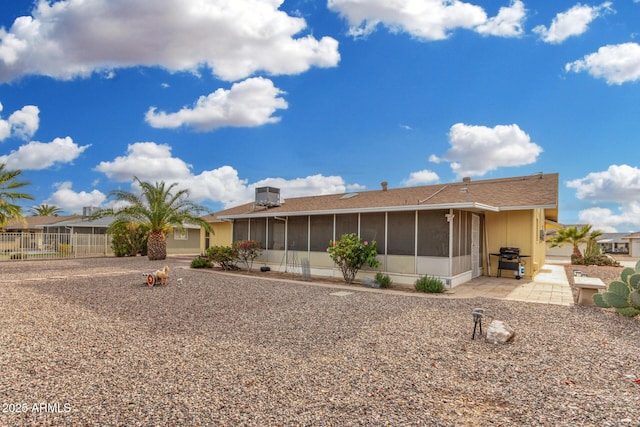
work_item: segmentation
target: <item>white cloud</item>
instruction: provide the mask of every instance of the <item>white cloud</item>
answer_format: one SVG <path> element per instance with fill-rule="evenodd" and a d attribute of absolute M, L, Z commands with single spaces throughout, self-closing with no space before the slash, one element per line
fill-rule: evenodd
<path fill-rule="evenodd" d="M 166 182 L 178 179 L 182 179 L 191 175 L 190 166 L 180 159 L 172 157 L 171 152 L 171 147 L 165 144 L 157 144 L 153 142 L 138 142 L 129 145 L 125 156 L 118 157 L 111 162 L 107 161 L 100 162 L 95 170 L 103 173 L 110 179 L 114 181 L 121 182 L 132 181 L 135 176 L 144 181 L 150 181 L 161 180 Z"/>
<path fill-rule="evenodd" d="M 501 8 L 498 15 L 492 18 L 488 18 L 486 13 L 482 7 L 457 0 L 370 0 L 366 1 L 358 0 L 328 0 L 328 7 L 345 18 L 351 26 L 349 33 L 356 37 L 366 36 L 374 31 L 381 24 L 393 32 L 406 32 L 417 38 L 424 40 L 440 40 L 448 38 L 451 31 L 460 28 L 474 30 L 482 34 L 509 37 L 521 35 L 525 12 L 523 3 L 519 0 L 513 1 L 510 6 Z"/>
<path fill-rule="evenodd" d="M 551 24 L 548 28 L 544 25 L 540 25 L 533 28 L 533 32 L 539 34 L 543 42 L 556 44 L 561 43 L 570 37 L 580 35 L 587 31 L 590 23 L 597 18 L 607 13 L 612 13 L 611 2 L 605 2 L 597 6 L 592 6 L 577 4 L 565 12 L 560 13 L 553 19 Z"/>
<path fill-rule="evenodd" d="M 18 17 L 8 31 L 0 27 L 0 81 L 10 81 L 25 75 L 44 75 L 59 79 L 86 77 L 94 73 L 106 73 L 111 76 L 116 68 L 142 66 L 160 66 L 172 71 L 196 71 L 207 65 L 217 77 L 230 81 L 245 78 L 259 71 L 275 74 L 298 74 L 312 67 L 335 67 L 339 61 L 338 42 L 330 37 L 317 38 L 301 34 L 307 28 L 304 18 L 291 16 L 279 9 L 283 0 L 62 0 L 55 2 L 39 1 L 30 16 Z"/>
<path fill-rule="evenodd" d="M 28 105 L 22 108 L 22 109 L 12 113 L 8 120 L 11 127 L 13 136 L 25 140 L 29 140 L 39 128 L 39 110 L 38 106 Z"/>
<path fill-rule="evenodd" d="M 587 55 L 582 59 L 566 64 L 565 67 L 566 72 L 579 72 L 586 71 L 592 76 L 596 78 L 604 78 L 609 85 L 615 84 L 620 85 L 624 83 L 640 80 L 640 44 L 631 42 L 615 45 L 609 45 L 599 48 L 597 52 Z"/>
<path fill-rule="evenodd" d="M 589 173 L 586 177 L 573 180 L 566 183 L 567 187 L 576 189 L 576 196 L 580 199 L 595 201 L 605 201 L 620 202 L 640 200 L 640 169 L 624 164 L 622 165 L 612 165 L 605 171 Z"/>
<path fill-rule="evenodd" d="M 145 119 L 154 128 L 177 128 L 183 126 L 192 127 L 199 131 L 208 131 L 223 127 L 253 127 L 277 122 L 281 119 L 273 116 L 276 110 L 288 108 L 287 102 L 278 95 L 285 93 L 275 87 L 272 81 L 261 77 L 257 77 L 233 84 L 230 90 L 219 89 L 207 96 L 201 96 L 192 108 L 186 107 L 175 113 L 156 112 L 156 107 L 150 108 L 146 114 Z"/>
<path fill-rule="evenodd" d="M 57 163 L 70 163 L 82 154 L 91 145 L 80 146 L 73 142 L 72 138 L 66 137 L 64 138 L 56 138 L 51 142 L 45 143 L 33 141 L 21 146 L 7 155 L 0 156 L 0 163 L 5 163 L 9 169 L 33 170 L 40 170 L 48 168 Z"/>
<path fill-rule="evenodd" d="M 621 204 L 615 211 L 608 208 L 596 207 L 590 208 L 580 211 L 579 216 L 580 223 L 584 223 L 591 224 L 594 229 L 604 232 L 631 232 L 640 230 L 640 203 L 634 201 L 627 203 Z"/>
<path fill-rule="evenodd" d="M 640 230 L 640 180 L 640 168 L 624 165 L 612 165 L 605 171 L 589 173 L 586 177 L 566 182 L 567 187 L 576 189 L 576 195 L 578 199 L 594 202 L 612 203 L 618 207 L 615 211 L 607 207 L 594 207 L 583 210 L 579 213 L 580 221 L 592 224 L 597 229 L 609 231 L 620 229 L 625 231 Z"/>
<path fill-rule="evenodd" d="M 126 156 L 118 157 L 110 162 L 101 162 L 95 169 L 105 174 L 109 179 L 120 182 L 133 181 L 134 175 L 143 181 L 156 182 L 177 183 L 179 188 L 188 188 L 193 201 L 200 203 L 206 201 L 222 203 L 226 208 L 253 200 L 256 187 L 271 186 L 280 188 L 282 196 L 286 198 L 323 194 L 341 193 L 365 188 L 357 184 L 346 184 L 341 177 L 316 175 L 288 180 L 283 178 L 267 178 L 251 184 L 245 179 L 241 179 L 237 170 L 230 166 L 224 166 L 211 170 L 205 170 L 198 174 L 192 173 L 191 167 L 179 158 L 172 157 L 170 146 L 149 142 L 140 142 L 129 145 Z"/>
<path fill-rule="evenodd" d="M 518 125 L 498 125 L 493 128 L 469 125 L 459 123 L 452 126 L 449 133 L 449 142 L 451 147 L 442 158 L 432 154 L 429 159 L 432 162 L 439 163 L 444 161 L 450 162 L 452 170 L 460 177 L 469 176 L 481 176 L 500 167 L 519 166 L 535 163 L 538 156 L 543 150 L 540 146 L 530 140 L 530 136 L 520 129 Z"/>
<path fill-rule="evenodd" d="M 524 33 L 523 26 L 526 15 L 526 10 L 523 2 L 519 0 L 515 0 L 509 7 L 501 7 L 497 16 L 488 19 L 486 23 L 477 26 L 476 31 L 481 34 L 505 37 L 515 37 L 520 36 Z"/>
<path fill-rule="evenodd" d="M 32 105 L 27 105 L 11 114 L 7 120 L 0 118 L 0 142 L 10 137 L 15 137 L 25 140 L 29 140 L 39 128 L 39 107 Z M 2 104 L 0 104 L 0 111 L 4 110 Z"/>
<path fill-rule="evenodd" d="M 90 192 L 80 191 L 82 192 L 77 192 L 72 189 L 72 183 L 68 181 L 55 184 L 56 190 L 44 203 L 51 204 L 60 207 L 62 210 L 78 214 L 82 212 L 82 207 L 93 206 L 100 206 L 106 200 L 107 196 L 98 190 L 94 190 Z"/>
<path fill-rule="evenodd" d="M 403 181 L 403 184 L 407 186 L 411 186 L 429 184 L 437 182 L 439 180 L 439 176 L 434 172 L 426 169 L 421 171 L 413 172 L 410 174 L 409 178 Z"/>

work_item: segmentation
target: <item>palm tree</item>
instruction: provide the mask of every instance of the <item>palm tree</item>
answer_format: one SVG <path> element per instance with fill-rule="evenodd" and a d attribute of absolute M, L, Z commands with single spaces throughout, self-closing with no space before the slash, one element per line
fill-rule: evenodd
<path fill-rule="evenodd" d="M 594 239 L 602 234 L 600 231 L 591 231 L 592 227 L 591 225 L 584 225 L 579 229 L 575 226 L 573 226 L 558 230 L 557 234 L 549 239 L 552 248 L 561 246 L 566 243 L 569 243 L 573 245 L 573 256 L 580 258 L 582 258 L 582 254 L 578 246 L 583 243 L 588 243 L 591 239 L 596 240 Z"/>
<path fill-rule="evenodd" d="M 150 260 L 162 260 L 166 258 L 166 234 L 174 228 L 182 229 L 185 224 L 201 225 L 207 232 L 213 232 L 212 227 L 208 223 L 196 215 L 207 210 L 203 207 L 188 201 L 189 191 L 185 189 L 173 192 L 176 182 L 168 186 L 163 182 L 157 182 L 153 184 L 141 181 L 135 176 L 135 180 L 141 188 L 141 196 L 131 192 L 120 190 L 113 190 L 109 195 L 119 202 L 123 202 L 124 206 L 118 209 L 110 208 L 98 210 L 91 218 L 99 218 L 107 216 L 116 216 L 116 222 L 146 224 L 149 228 L 149 234 L 147 242 L 147 255 Z"/>
<path fill-rule="evenodd" d="M 32 196 L 28 194 L 14 191 L 31 184 L 26 181 L 17 181 L 16 179 L 22 174 L 21 170 L 10 171 L 5 169 L 6 164 L 0 164 L 0 228 L 4 227 L 10 219 L 24 220 L 21 207 L 11 202 L 18 200 L 33 200 Z"/>
<path fill-rule="evenodd" d="M 39 206 L 31 207 L 30 211 L 33 215 L 40 216 L 56 216 L 62 212 L 63 210 L 54 205 L 42 204 Z"/>

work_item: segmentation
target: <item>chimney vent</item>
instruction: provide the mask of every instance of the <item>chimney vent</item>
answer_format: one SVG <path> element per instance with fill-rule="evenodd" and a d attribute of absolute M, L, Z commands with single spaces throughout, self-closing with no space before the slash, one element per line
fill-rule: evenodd
<path fill-rule="evenodd" d="M 381 183 L 382 191 L 387 191 L 388 189 L 388 182 L 386 181 L 384 181 Z"/>

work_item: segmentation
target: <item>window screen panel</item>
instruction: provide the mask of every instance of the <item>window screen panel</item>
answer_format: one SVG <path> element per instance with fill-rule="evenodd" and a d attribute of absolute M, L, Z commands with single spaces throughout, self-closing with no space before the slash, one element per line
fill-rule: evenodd
<path fill-rule="evenodd" d="M 360 215 L 360 236 L 363 240 L 370 241 L 375 241 L 377 245 L 377 250 L 378 254 L 384 254 L 385 246 L 385 213 L 367 213 Z"/>
<path fill-rule="evenodd" d="M 310 251 L 320 251 L 325 252 L 329 245 L 329 241 L 333 239 L 333 215 L 319 215 L 310 217 Z"/>
<path fill-rule="evenodd" d="M 388 232 L 387 253 L 390 255 L 415 255 L 415 212 L 390 212 L 388 215 Z"/>
<path fill-rule="evenodd" d="M 353 233 L 358 234 L 358 214 L 344 214 L 342 215 L 336 215 L 336 229 L 335 238 L 340 239 L 342 235 L 347 234 Z"/>
<path fill-rule="evenodd" d="M 445 215 L 450 212 L 447 210 L 436 210 L 432 211 L 420 211 L 418 214 L 418 256 L 449 257 L 449 224 Z"/>
<path fill-rule="evenodd" d="M 289 217 L 287 221 L 287 248 L 291 250 L 304 251 L 308 251 L 308 216 L 296 216 L 292 217 Z"/>
<path fill-rule="evenodd" d="M 258 219 L 250 219 L 250 239 L 261 243 L 263 248 L 267 247 L 266 246 L 266 218 L 262 218 Z"/>
<path fill-rule="evenodd" d="M 249 237 L 248 233 L 249 231 L 249 220 L 235 220 L 233 224 L 233 241 L 243 240 L 247 240 Z"/>
<path fill-rule="evenodd" d="M 285 250 L 285 221 L 279 220 L 273 218 L 269 218 L 268 223 L 268 249 L 281 250 Z"/>

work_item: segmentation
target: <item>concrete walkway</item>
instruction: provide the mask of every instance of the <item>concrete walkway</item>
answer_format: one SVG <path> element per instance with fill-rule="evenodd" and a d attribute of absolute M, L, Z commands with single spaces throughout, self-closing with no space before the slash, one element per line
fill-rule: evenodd
<path fill-rule="evenodd" d="M 533 280 L 524 278 L 519 280 L 505 276 L 497 278 L 484 276 L 476 278 L 455 288 L 451 292 L 454 297 L 463 298 L 484 297 L 498 299 L 570 306 L 574 305 L 574 298 L 563 265 L 559 264 L 545 264 Z"/>

